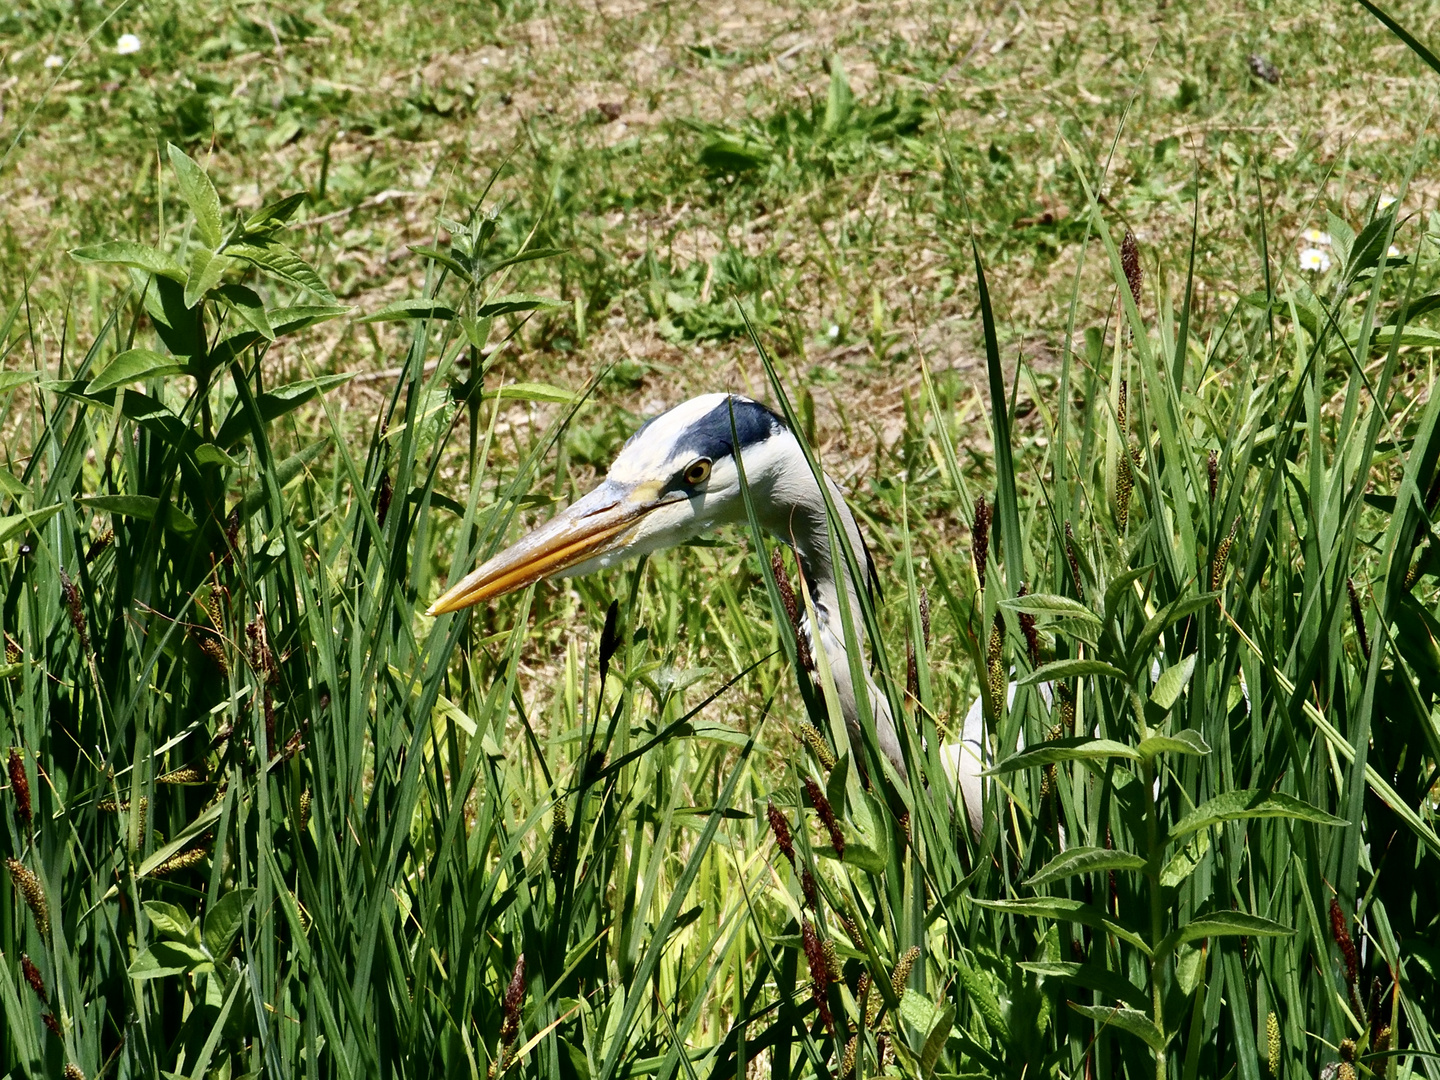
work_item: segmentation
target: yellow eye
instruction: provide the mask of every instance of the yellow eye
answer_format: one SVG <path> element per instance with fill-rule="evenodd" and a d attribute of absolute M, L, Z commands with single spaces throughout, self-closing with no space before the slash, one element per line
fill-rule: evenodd
<path fill-rule="evenodd" d="M 693 486 L 703 483 L 710 477 L 712 463 L 709 459 L 701 458 L 692 463 L 685 471 L 684 478 L 687 483 Z"/>

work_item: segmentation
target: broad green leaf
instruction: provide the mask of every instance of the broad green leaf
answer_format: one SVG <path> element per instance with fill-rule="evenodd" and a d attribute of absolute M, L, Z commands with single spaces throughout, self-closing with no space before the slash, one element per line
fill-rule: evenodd
<path fill-rule="evenodd" d="M 1238 911 L 1218 911 L 1188 920 L 1179 928 L 1167 935 L 1155 952 L 1156 958 L 1162 958 L 1181 944 L 1217 936 L 1288 936 L 1296 933 L 1294 929 L 1265 918 Z"/>
<path fill-rule="evenodd" d="M 168 153 L 182 196 L 188 204 L 195 219 L 197 231 L 204 242 L 211 249 L 218 248 L 223 241 L 222 213 L 218 194 L 204 169 L 174 144 L 168 144 Z"/>
<path fill-rule="evenodd" d="M 204 248 L 197 248 L 192 255 L 190 267 L 184 293 L 184 303 L 187 308 L 194 308 L 204 296 L 218 285 L 226 271 L 236 265 L 236 261 L 223 255 L 216 255 Z"/>
<path fill-rule="evenodd" d="M 211 958 L 195 946 L 183 941 L 167 940 L 153 943 L 149 950 L 163 967 L 172 969 L 178 967 L 185 972 L 196 972 L 209 969 L 212 965 Z"/>
<path fill-rule="evenodd" d="M 134 348 L 121 353 L 114 357 L 106 367 L 90 381 L 85 390 L 87 394 L 94 395 L 147 378 L 191 372 L 189 365 L 176 362 L 175 358 L 142 348 Z"/>
<path fill-rule="evenodd" d="M 154 519 L 160 505 L 160 498 L 152 496 L 119 494 L 83 497 L 79 500 L 83 505 L 103 513 L 109 513 L 149 521 Z M 168 503 L 165 525 L 177 532 L 187 534 L 196 531 L 196 523 L 174 503 Z"/>
<path fill-rule="evenodd" d="M 127 968 L 127 975 L 134 980 L 141 981 L 175 975 L 183 974 L 189 970 L 189 966 L 182 959 L 177 962 L 176 958 L 168 954 L 164 962 L 157 957 L 153 947 L 142 951 Z"/>
<path fill-rule="evenodd" d="M 7 541 L 38 526 L 60 511 L 62 505 L 58 503 L 41 509 L 0 518 L 0 543 Z"/>
<path fill-rule="evenodd" d="M 1151 563 L 1122 573 L 1108 583 L 1105 590 L 1103 622 L 1108 626 L 1116 618 L 1121 600 L 1132 592 L 1131 587 L 1134 583 L 1151 572 L 1155 565 Z"/>
<path fill-rule="evenodd" d="M 1103 961 L 1093 960 L 1085 964 L 1053 961 L 1021 962 L 1017 966 L 1022 969 L 1045 977 L 1060 978 L 1086 988 L 1099 991 L 1138 1008 L 1143 1008 L 1147 1003 L 1147 993 L 1123 976 L 1106 968 Z"/>
<path fill-rule="evenodd" d="M 192 919 L 184 910 L 173 904 L 156 900 L 147 900 L 142 904 L 155 931 L 165 937 L 182 940 L 188 936 L 192 925 Z"/>
<path fill-rule="evenodd" d="M 493 322 L 490 318 L 483 319 L 468 316 L 461 317 L 458 321 L 463 330 L 470 345 L 476 349 L 482 349 L 488 342 Z"/>
<path fill-rule="evenodd" d="M 1163 1051 L 1167 1041 L 1154 1025 L 1153 1021 L 1144 1013 L 1134 1009 L 1119 1006 L 1113 1007 L 1081 1005 L 1073 1001 L 1067 1001 L 1068 1005 L 1078 1013 L 1093 1020 L 1100 1025 L 1117 1029 L 1138 1037 L 1157 1053 Z"/>
<path fill-rule="evenodd" d="M 558 387 L 543 383 L 524 382 L 504 385 L 492 393 L 486 393 L 484 397 L 505 400 L 534 401 L 566 403 L 572 403 L 577 399 L 577 395 Z"/>
<path fill-rule="evenodd" d="M 330 444 L 327 437 L 310 444 L 275 467 L 276 482 L 282 490 L 301 475 L 308 464 L 314 460 Z M 248 517 L 265 505 L 268 499 L 268 493 L 264 484 L 258 484 L 245 495 L 238 507 L 239 516 L 243 519 Z"/>
<path fill-rule="evenodd" d="M 430 259 L 444 266 L 467 284 L 473 282 L 471 271 L 457 259 L 450 254 L 436 247 L 425 245 L 409 245 L 409 250 L 416 254 Z"/>
<path fill-rule="evenodd" d="M 352 308 L 346 305 L 334 304 L 323 305 L 299 305 L 270 309 L 268 315 L 275 337 L 282 337 L 303 328 L 347 314 Z"/>
<path fill-rule="evenodd" d="M 1196 596 L 1177 600 L 1167 605 L 1150 618 L 1131 647 L 1129 655 L 1129 668 L 1137 672 L 1147 664 L 1156 643 L 1165 629 L 1174 623 L 1206 607 L 1211 606 L 1220 594 L 1216 592 L 1207 592 Z"/>
<path fill-rule="evenodd" d="M 1205 956 L 1204 950 L 1188 946 L 1180 948 L 1175 967 L 1177 984 L 1187 997 L 1193 993 L 1204 970 Z"/>
<path fill-rule="evenodd" d="M 1224 793 L 1209 800 L 1181 819 L 1170 831 L 1169 838 L 1174 839 L 1199 829 L 1230 820 L 1268 818 L 1289 818 L 1326 826 L 1346 825 L 1345 820 L 1283 793 L 1271 793 L 1258 789 L 1240 789 Z"/>
<path fill-rule="evenodd" d="M 976 898 L 971 901 L 978 906 L 1014 915 L 1044 918 L 1076 923 L 1107 931 L 1134 945 L 1148 956 L 1152 950 L 1139 934 L 1110 917 L 1100 909 L 1077 900 L 1058 897 L 1036 897 L 1025 899 L 987 900 Z"/>
<path fill-rule="evenodd" d="M 772 150 L 765 146 L 728 137 L 712 139 L 701 150 L 698 161 L 701 167 L 714 173 L 739 174 L 756 169 L 770 161 L 773 155 Z"/>
<path fill-rule="evenodd" d="M 528 294 L 515 293 L 503 295 L 479 306 L 475 314 L 479 318 L 493 317 L 502 314 L 567 307 L 564 302 L 551 298 Z"/>
<path fill-rule="evenodd" d="M 79 262 L 125 266 L 168 278 L 183 285 L 187 278 L 185 271 L 172 257 L 149 245 L 131 241 L 112 241 L 96 245 L 74 249 L 69 254 Z"/>
<path fill-rule="evenodd" d="M 900 997 L 900 1014 L 918 1030 L 928 1031 L 935 1021 L 937 1011 L 935 1004 L 912 988 L 905 987 Z"/>
<path fill-rule="evenodd" d="M 1098 660 L 1077 658 L 1054 661 L 1040 667 L 1021 680 L 1018 685 L 1026 686 L 1055 681 L 1092 676 L 1101 676 L 1128 680 L 1128 674 L 1118 667 Z"/>
<path fill-rule="evenodd" d="M 416 298 L 394 301 L 373 312 L 358 319 L 357 323 L 374 323 L 404 321 L 412 319 L 422 319 L 449 320 L 454 318 L 456 313 L 454 309 L 437 301 L 423 298 Z"/>
<path fill-rule="evenodd" d="M 568 249 L 547 247 L 545 248 L 532 248 L 512 256 L 487 264 L 479 271 L 477 276 L 481 278 L 487 277 L 499 270 L 512 265 L 543 259 L 565 254 Z"/>
<path fill-rule="evenodd" d="M 302 406 L 320 394 L 346 382 L 354 377 L 354 373 L 341 373 L 285 385 L 256 397 L 256 406 L 264 423 L 269 424 L 279 417 Z M 222 425 L 214 441 L 223 448 L 231 447 L 251 431 L 251 418 L 238 406 Z"/>
<path fill-rule="evenodd" d="M 1021 597 L 1000 600 L 1000 606 L 1010 610 L 1036 615 L 1044 615 L 1056 618 L 1076 618 L 1100 626 L 1100 618 L 1090 608 L 1071 598 L 1056 594 L 1031 593 Z"/>
<path fill-rule="evenodd" d="M 206 911 L 204 918 L 204 943 L 210 954 L 217 961 L 222 961 L 229 952 L 241 924 L 246 906 L 254 890 L 247 888 L 236 888 L 229 892 Z"/>
<path fill-rule="evenodd" d="M 954 969 L 971 1000 L 980 1011 L 988 1027 L 1004 1041 L 1009 1039 L 1008 1022 L 1005 1011 L 1001 1007 L 988 973 L 972 965 L 968 953 L 955 964 Z"/>
<path fill-rule="evenodd" d="M 7 469 L 0 467 L 0 493 L 18 499 L 30 494 L 30 490 L 20 479 L 16 477 Z"/>
<path fill-rule="evenodd" d="M 1198 732 L 1186 729 L 1167 736 L 1163 735 L 1151 736 L 1143 740 L 1136 748 L 1141 757 L 1148 760 L 1162 753 L 1176 753 L 1195 756 L 1204 756 L 1210 752 L 1210 748 Z"/>
<path fill-rule="evenodd" d="M 1208 830 L 1202 830 L 1188 843 L 1176 853 L 1161 871 L 1159 881 L 1162 887 L 1172 888 L 1177 886 L 1187 878 L 1200 864 L 1210 845 L 1210 834 Z"/>
<path fill-rule="evenodd" d="M 852 865 L 872 874 L 883 874 L 887 865 L 886 858 L 870 846 L 850 838 L 845 844 L 842 862 L 847 865 Z"/>
<path fill-rule="evenodd" d="M 266 339 L 271 341 L 275 340 L 275 334 L 263 300 L 255 291 L 243 285 L 231 283 L 221 286 L 213 291 L 213 296 L 223 301 L 246 324 Z"/>
<path fill-rule="evenodd" d="M 329 304 L 334 304 L 336 299 L 314 268 L 296 253 L 278 242 L 273 242 L 263 245 L 248 243 L 233 244 L 224 250 L 227 255 L 247 260 L 269 274 L 308 290 Z"/>
<path fill-rule="evenodd" d="M 922 1078 L 931 1076 L 953 1028 L 956 1008 L 953 1002 L 946 1004 L 936 1017 L 928 1033 L 920 1055 L 920 1071 Z"/>
<path fill-rule="evenodd" d="M 1024 768 L 1074 760 L 1096 760 L 1115 757 L 1138 761 L 1140 755 L 1135 749 L 1117 741 L 1087 737 L 1071 737 L 1045 742 L 1027 749 L 1006 759 L 987 771 L 987 775 L 1002 775 Z"/>
<path fill-rule="evenodd" d="M 839 56 L 832 56 L 830 60 L 830 80 L 823 123 L 823 129 L 826 134 L 833 136 L 841 132 L 847 125 L 854 107 L 854 97 Z"/>
<path fill-rule="evenodd" d="M 1150 700 L 1167 712 L 1172 708 L 1192 676 L 1196 664 L 1197 654 L 1192 652 L 1178 664 L 1165 669 L 1160 675 L 1150 693 Z"/>
<path fill-rule="evenodd" d="M 289 220 L 308 197 L 308 192 L 301 191 L 293 193 L 260 208 L 246 218 L 242 227 L 244 233 L 273 231 Z"/>
<path fill-rule="evenodd" d="M 1125 851 L 1095 847 L 1075 847 L 1067 850 L 1051 860 L 1023 884 L 1037 888 L 1074 875 L 1094 872 L 1119 870 L 1132 871 L 1144 869 L 1146 862 L 1141 856 Z"/>
<path fill-rule="evenodd" d="M 19 386 L 38 378 L 40 371 L 0 371 L 0 393 L 9 392 Z"/>

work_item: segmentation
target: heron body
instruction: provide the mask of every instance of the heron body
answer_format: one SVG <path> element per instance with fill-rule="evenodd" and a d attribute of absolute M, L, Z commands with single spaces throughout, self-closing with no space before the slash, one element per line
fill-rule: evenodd
<path fill-rule="evenodd" d="M 860 714 L 841 622 L 841 589 L 853 615 L 860 612 L 859 588 L 842 553 L 831 548 L 825 497 L 796 437 L 780 417 L 760 403 L 738 395 L 716 393 L 693 398 L 644 424 L 626 443 L 599 485 L 552 519 L 481 565 L 433 603 L 427 614 L 436 616 L 501 596 L 543 579 L 582 575 L 685 542 L 720 527 L 747 521 L 739 474 L 742 466 L 759 523 L 766 531 L 794 549 L 815 616 L 813 624 L 807 611 L 801 627 L 813 650 L 823 650 L 852 745 L 860 746 Z M 907 775 L 887 697 L 866 674 L 865 681 L 878 746 L 903 779 Z M 875 570 L 859 527 L 834 481 L 823 477 L 854 554 L 864 556 L 864 587 L 873 587 Z"/>

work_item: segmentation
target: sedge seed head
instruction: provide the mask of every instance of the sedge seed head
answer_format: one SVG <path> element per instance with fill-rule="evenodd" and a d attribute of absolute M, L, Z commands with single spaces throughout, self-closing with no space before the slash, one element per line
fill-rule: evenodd
<path fill-rule="evenodd" d="M 11 747 L 9 751 L 8 760 L 8 768 L 11 787 L 16 803 L 17 812 L 27 831 L 31 829 L 33 823 L 32 812 L 31 792 L 22 754 L 18 748 Z"/>

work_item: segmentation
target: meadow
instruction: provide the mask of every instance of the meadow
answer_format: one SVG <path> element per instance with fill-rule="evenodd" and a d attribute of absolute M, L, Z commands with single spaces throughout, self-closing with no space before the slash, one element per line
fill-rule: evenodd
<path fill-rule="evenodd" d="M 0 13 L 0 746 L 5 887 L 0 887 L 0 1070 L 12 1077 L 1065 1077 L 1440 1077 L 1440 441 L 1435 356 L 1440 340 L 1440 186 L 1434 168 L 1440 14 L 1430 4 L 948 3 L 343 2 L 26 0 Z M 590 488 L 643 417 L 716 389 L 767 400 L 843 488 L 871 543 L 883 589 L 843 617 L 900 724 L 904 783 L 867 735 L 855 746 L 805 685 L 787 601 L 797 567 L 754 521 L 631 564 L 432 620 L 422 613 L 449 583 Z M 982 830 L 968 828 L 946 752 L 973 709 L 984 717 L 988 762 Z"/>

